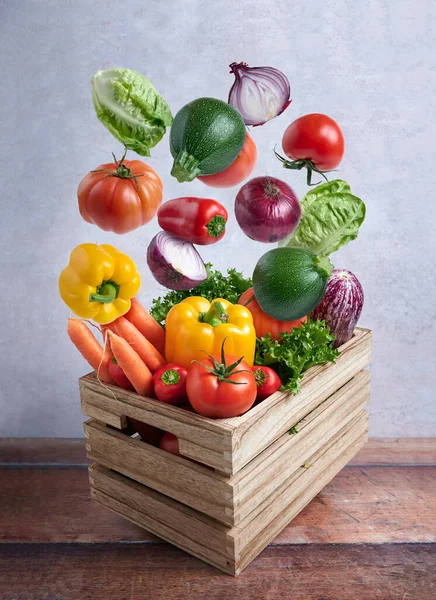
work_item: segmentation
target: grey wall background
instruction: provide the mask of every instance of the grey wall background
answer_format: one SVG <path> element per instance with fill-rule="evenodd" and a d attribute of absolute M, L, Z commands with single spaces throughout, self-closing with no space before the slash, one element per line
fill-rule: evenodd
<path fill-rule="evenodd" d="M 82 425 L 77 380 L 88 368 L 66 337 L 67 310 L 57 294 L 57 278 L 73 248 L 84 241 L 115 244 L 135 258 L 144 278 L 140 296 L 146 305 L 161 291 L 146 269 L 145 248 L 157 229 L 155 222 L 124 236 L 111 235 L 83 222 L 77 210 L 76 189 L 81 177 L 122 149 L 95 117 L 90 96 L 90 77 L 98 69 L 124 65 L 144 73 L 169 102 L 174 112 L 196 96 L 209 95 L 225 99 L 233 79 L 227 70 L 230 62 L 243 60 L 253 66 L 265 64 L 282 69 L 290 78 L 293 101 L 289 109 L 276 120 L 252 132 L 260 154 L 254 176 L 267 173 L 287 180 L 302 196 L 306 190 L 303 174 L 284 171 L 271 153 L 289 122 L 308 112 L 324 112 L 341 123 L 347 142 L 346 155 L 338 173 L 367 204 L 368 216 L 357 240 L 333 256 L 334 265 L 355 271 L 365 288 L 366 302 L 361 324 L 374 330 L 370 434 L 374 436 L 436 436 L 435 361 L 434 165 L 436 130 L 436 4 L 430 0 L 305 1 L 226 0 L 219 2 L 195 0 L 134 0 L 129 2 L 0 0 L 0 109 L 1 131 L 0 157 L 1 205 L 0 276 L 1 286 L 0 436 L 82 436 Z M 231 220 L 224 243 L 201 252 L 221 270 L 233 265 L 249 274 L 266 246 L 248 240 Z M 188 194 L 208 197 L 215 192 L 199 183 L 179 184 L 169 176 L 171 162 L 167 135 L 154 152 L 150 163 L 164 179 L 165 199 Z M 235 188 L 214 194 L 232 212 Z"/>

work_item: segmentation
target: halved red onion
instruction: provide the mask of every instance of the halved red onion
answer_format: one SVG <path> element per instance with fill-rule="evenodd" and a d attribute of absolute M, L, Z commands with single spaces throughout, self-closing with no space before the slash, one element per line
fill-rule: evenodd
<path fill-rule="evenodd" d="M 277 178 L 263 176 L 252 179 L 242 186 L 236 197 L 235 204 L 235 216 L 240 227 L 247 236 L 256 241 L 267 243 L 273 243 L 285 238 L 293 233 L 299 223 L 301 215 L 301 207 L 297 196 L 290 186 Z"/>
<path fill-rule="evenodd" d="M 147 263 L 153 275 L 157 282 L 166 287 L 173 290 L 188 290 L 196 287 L 206 280 L 208 276 L 207 270 L 201 257 L 193 245 L 189 242 L 180 239 L 164 231 L 160 231 L 151 241 L 147 250 Z"/>
<path fill-rule="evenodd" d="M 234 62 L 230 64 L 231 71 L 235 76 L 235 81 L 229 92 L 228 103 L 240 113 L 246 125 L 259 126 L 281 114 L 291 103 L 290 94 L 290 85 L 286 76 L 280 71 L 271 67 L 250 67 L 244 62 L 238 63 Z"/>

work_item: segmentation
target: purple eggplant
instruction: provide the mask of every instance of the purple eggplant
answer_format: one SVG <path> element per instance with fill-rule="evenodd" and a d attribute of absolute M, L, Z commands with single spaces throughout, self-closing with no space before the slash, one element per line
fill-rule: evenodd
<path fill-rule="evenodd" d="M 332 272 L 328 280 L 324 297 L 311 314 L 311 318 L 315 320 L 324 320 L 331 331 L 336 337 L 333 347 L 339 347 L 351 338 L 361 313 L 364 301 L 364 295 L 362 286 L 356 276 L 348 270 L 335 268 Z"/>

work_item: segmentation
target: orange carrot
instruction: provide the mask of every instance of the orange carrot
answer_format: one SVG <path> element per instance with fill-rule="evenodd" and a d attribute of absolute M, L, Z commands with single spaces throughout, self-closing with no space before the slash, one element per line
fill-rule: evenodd
<path fill-rule="evenodd" d="M 124 317 L 119 317 L 114 322 L 109 325 L 109 329 L 126 340 L 135 351 L 150 370 L 153 373 L 166 364 L 166 360 L 164 358 L 147 338 L 144 337 L 133 324 Z"/>
<path fill-rule="evenodd" d="M 113 382 L 108 370 L 108 366 L 111 359 L 110 353 L 105 351 L 83 321 L 73 318 L 68 318 L 68 324 L 67 331 L 70 338 L 78 350 L 96 372 L 99 379 L 104 382 L 109 383 Z"/>
<path fill-rule="evenodd" d="M 126 319 L 132 323 L 140 332 L 141 334 L 151 342 L 160 353 L 160 354 L 164 356 L 165 346 L 165 330 L 147 311 L 136 298 L 131 298 L 131 307 L 127 314 L 124 315 Z"/>
<path fill-rule="evenodd" d="M 153 391 L 153 376 L 148 368 L 126 340 L 112 332 L 109 328 L 108 335 L 112 351 L 120 367 L 124 372 L 138 394 L 143 395 L 150 395 Z"/>

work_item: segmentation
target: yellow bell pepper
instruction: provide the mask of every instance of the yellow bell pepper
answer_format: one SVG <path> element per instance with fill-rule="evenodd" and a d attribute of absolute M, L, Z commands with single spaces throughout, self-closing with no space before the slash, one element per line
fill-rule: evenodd
<path fill-rule="evenodd" d="M 108 324 L 129 311 L 131 304 L 130 299 L 138 293 L 140 286 L 140 276 L 133 260 L 128 256 L 110 245 L 100 245 L 89 243 L 78 245 L 72 252 L 68 266 L 61 272 L 59 280 L 59 289 L 61 297 L 71 310 L 80 317 L 93 320 L 101 324 Z"/>
<path fill-rule="evenodd" d="M 204 353 L 220 355 L 223 342 L 225 340 L 225 354 L 230 354 L 242 357 L 252 367 L 254 359 L 256 336 L 251 313 L 247 308 L 241 305 L 233 305 L 224 299 L 218 298 L 210 302 L 202 297 L 188 297 L 178 304 L 172 307 L 168 314 L 166 321 L 166 333 L 165 354 L 168 362 L 175 363 L 185 368 L 190 368 L 192 360 L 201 360 L 208 356 Z"/>

